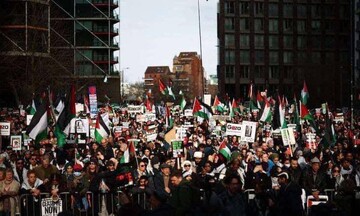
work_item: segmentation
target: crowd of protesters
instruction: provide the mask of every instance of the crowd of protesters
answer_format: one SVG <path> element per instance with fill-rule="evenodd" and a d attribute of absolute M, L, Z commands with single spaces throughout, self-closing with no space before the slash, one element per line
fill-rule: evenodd
<path fill-rule="evenodd" d="M 360 132 L 360 120 L 356 118 L 352 126 L 349 117 L 344 113 L 344 122 L 334 122 L 336 141 L 330 146 L 324 144 L 325 115 L 314 116 L 317 128 L 313 128 L 305 122 L 295 136 L 297 145 L 289 152 L 280 139 L 273 137 L 271 125 L 258 124 L 256 139 L 254 143 L 242 142 L 235 136 L 219 136 L 214 134 L 208 120 L 198 122 L 197 118 L 182 116 L 179 111 L 174 116 L 174 127 L 190 122 L 193 126 L 188 129 L 184 141 L 184 151 L 179 157 L 173 158 L 172 145 L 165 140 L 165 135 L 169 129 L 163 116 L 158 115 L 154 122 L 138 123 L 134 115 L 118 110 L 113 116 L 119 119 L 114 126 L 121 125 L 126 121 L 127 128 L 119 135 L 112 134 L 98 143 L 90 138 L 86 144 L 67 144 L 62 148 L 57 147 L 57 140 L 53 132 L 53 128 L 49 128 L 48 137 L 37 144 L 32 141 L 20 151 L 12 150 L 8 137 L 2 137 L 2 152 L 0 156 L 0 215 L 14 215 L 22 211 L 17 204 L 20 195 L 28 194 L 34 201 L 38 200 L 41 193 L 49 193 L 53 198 L 64 192 L 71 193 L 71 205 L 76 211 L 83 212 L 92 210 L 96 215 L 100 213 L 126 215 L 265 215 L 303 215 L 307 212 L 313 215 L 354 215 L 359 212 L 360 164 L 360 151 L 356 141 Z M 26 118 L 13 110 L 11 112 L 2 110 L 1 121 L 11 122 L 11 135 L 21 134 L 26 128 Z M 333 198 L 326 203 L 317 206 L 308 211 L 302 197 L 312 195 L 314 200 L 319 200 L 321 195 L 325 195 L 325 189 L 334 189 Z M 103 206 L 97 206 L 95 202 L 88 198 L 88 191 L 95 195 L 102 193 L 115 194 L 120 207 L 115 208 L 109 207 L 111 200 L 105 198 Z M 140 139 L 136 144 L 136 153 L 132 154 L 128 163 L 119 163 L 129 145 L 128 139 Z M 316 148 L 307 148 L 305 134 L 309 131 L 318 131 L 316 137 Z M 158 136 L 154 141 L 146 141 L 146 128 L 150 123 L 156 127 Z M 250 115 L 238 114 L 227 121 L 231 123 L 240 123 L 244 120 L 256 120 Z M 227 158 L 219 153 L 219 146 L 224 140 L 231 153 L 231 157 Z M 224 126 L 227 122 L 217 120 L 216 125 Z M 252 199 L 245 191 L 253 189 Z M 137 198 L 136 194 L 146 194 Z M 117 194 L 122 189 L 125 193 Z"/>

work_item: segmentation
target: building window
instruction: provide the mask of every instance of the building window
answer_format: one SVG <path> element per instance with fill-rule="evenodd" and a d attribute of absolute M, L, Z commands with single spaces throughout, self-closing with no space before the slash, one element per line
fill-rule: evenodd
<path fill-rule="evenodd" d="M 254 77 L 257 78 L 265 78 L 265 75 L 264 66 L 260 66 L 256 65 L 254 68 Z"/>
<path fill-rule="evenodd" d="M 240 14 L 243 15 L 249 15 L 250 13 L 249 14 L 250 10 L 250 2 L 240 2 Z"/>
<path fill-rule="evenodd" d="M 312 45 L 311 43 L 312 48 L 321 48 L 321 42 L 323 39 L 322 37 L 318 36 L 313 36 L 311 37 Z"/>
<path fill-rule="evenodd" d="M 306 31 L 306 21 L 304 20 L 298 20 L 297 23 L 297 32 L 300 33 L 305 33 Z"/>
<path fill-rule="evenodd" d="M 345 63 L 349 62 L 349 54 L 346 52 L 340 52 L 339 57 L 339 59 L 341 63 Z"/>
<path fill-rule="evenodd" d="M 259 50 L 255 51 L 255 63 L 264 63 L 264 51 L 260 51 Z"/>
<path fill-rule="evenodd" d="M 284 19 L 283 22 L 283 26 L 284 32 L 291 32 L 293 29 L 293 20 L 291 19 Z"/>
<path fill-rule="evenodd" d="M 319 32 L 321 28 L 321 25 L 320 21 L 311 21 L 311 25 L 312 31 L 317 32 Z"/>
<path fill-rule="evenodd" d="M 255 35 L 255 48 L 263 48 L 264 46 L 264 36 L 262 35 Z"/>
<path fill-rule="evenodd" d="M 269 22 L 269 32 L 278 32 L 278 20 L 272 19 L 270 19 Z"/>
<path fill-rule="evenodd" d="M 311 5 L 311 14 L 312 18 L 320 18 L 321 16 L 321 9 L 322 5 L 317 4 L 315 5 Z"/>
<path fill-rule="evenodd" d="M 334 21 L 324 21 L 325 29 L 326 32 L 334 32 L 335 31 L 334 26 L 335 28 Z"/>
<path fill-rule="evenodd" d="M 306 9 L 306 5 L 298 5 L 297 8 L 297 17 L 300 18 L 306 18 L 307 16 Z"/>
<path fill-rule="evenodd" d="M 269 78 L 272 79 L 278 79 L 279 77 L 279 67 L 277 66 L 270 66 L 269 69 Z"/>
<path fill-rule="evenodd" d="M 240 21 L 240 31 L 249 31 L 250 29 L 250 23 L 249 18 L 241 18 Z"/>
<path fill-rule="evenodd" d="M 286 64 L 293 63 L 293 53 L 291 52 L 287 52 L 289 51 L 283 53 L 283 62 Z"/>
<path fill-rule="evenodd" d="M 333 62 L 334 60 L 334 53 L 332 52 L 326 52 L 325 55 L 325 61 L 328 62 Z"/>
<path fill-rule="evenodd" d="M 243 47 L 241 48 L 245 47 L 245 48 L 249 47 L 250 42 L 249 41 L 249 35 L 240 35 L 240 47 Z"/>
<path fill-rule="evenodd" d="M 225 2 L 225 14 L 234 14 L 235 12 L 235 2 Z"/>
<path fill-rule="evenodd" d="M 248 66 L 240 66 L 240 78 L 249 78 L 250 71 L 250 67 Z"/>
<path fill-rule="evenodd" d="M 272 49 L 277 49 L 279 46 L 279 40 L 278 36 L 274 36 L 272 35 L 270 36 L 269 37 L 269 48 Z"/>
<path fill-rule="evenodd" d="M 234 47 L 235 45 L 235 38 L 234 34 L 225 34 L 225 46 L 226 48 L 230 47 Z"/>
<path fill-rule="evenodd" d="M 250 63 L 250 55 L 249 51 L 240 51 L 240 62 L 243 63 Z"/>
<path fill-rule="evenodd" d="M 225 31 L 233 31 L 235 28 L 234 18 L 225 18 Z"/>
<path fill-rule="evenodd" d="M 230 65 L 228 65 L 227 67 L 226 65 L 225 72 L 225 77 L 228 78 L 234 78 L 235 76 L 235 67 Z"/>
<path fill-rule="evenodd" d="M 284 66 L 284 73 L 283 77 L 286 79 L 293 78 L 293 67 L 288 66 Z"/>
<path fill-rule="evenodd" d="M 325 17 L 329 18 L 334 17 L 335 13 L 334 9 L 334 5 L 325 5 L 324 8 L 324 13 Z"/>
<path fill-rule="evenodd" d="M 312 52 L 311 55 L 311 62 L 320 64 L 321 58 L 321 53 L 319 52 Z"/>
<path fill-rule="evenodd" d="M 292 48 L 293 46 L 293 36 L 287 36 L 289 35 L 283 37 L 284 48 Z"/>
<path fill-rule="evenodd" d="M 225 54 L 225 64 L 235 64 L 235 51 L 226 51 Z"/>
<path fill-rule="evenodd" d="M 303 49 L 306 48 L 306 36 L 298 36 L 297 39 L 297 46 L 299 49 Z"/>
<path fill-rule="evenodd" d="M 308 62 L 307 57 L 307 53 L 305 52 L 298 51 L 297 53 L 297 57 L 298 63 L 304 63 Z"/>
<path fill-rule="evenodd" d="M 254 14 L 257 15 L 263 15 L 264 13 L 264 3 L 262 2 L 255 2 L 254 9 Z"/>
<path fill-rule="evenodd" d="M 332 36 L 328 36 L 326 37 L 325 38 L 325 49 L 333 49 L 335 44 L 335 38 Z"/>
<path fill-rule="evenodd" d="M 255 32 L 260 32 L 264 31 L 264 20 L 262 19 L 255 19 L 255 24 L 254 29 L 255 27 Z"/>
<path fill-rule="evenodd" d="M 272 17 L 278 17 L 278 4 L 276 4 L 270 3 L 269 6 L 269 16 Z"/>
<path fill-rule="evenodd" d="M 293 15 L 293 5 L 291 4 L 284 4 L 283 7 L 283 13 L 284 17 L 292 17 Z"/>
<path fill-rule="evenodd" d="M 279 64 L 279 56 L 278 51 L 270 51 L 269 54 L 269 63 L 272 64 Z"/>

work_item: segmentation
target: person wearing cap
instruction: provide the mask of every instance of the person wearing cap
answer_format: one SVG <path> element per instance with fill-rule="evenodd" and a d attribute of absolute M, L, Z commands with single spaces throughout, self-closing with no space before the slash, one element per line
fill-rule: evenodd
<path fill-rule="evenodd" d="M 278 216 L 285 216 L 289 215 L 294 216 L 302 216 L 303 214 L 303 207 L 301 197 L 302 192 L 300 186 L 290 180 L 289 175 L 287 172 L 282 172 L 277 175 L 278 181 L 280 188 L 277 194 L 275 202 L 275 214 Z"/>
<path fill-rule="evenodd" d="M 201 171 L 201 167 L 204 165 L 202 164 L 206 161 L 203 161 L 203 152 L 199 151 L 195 151 L 193 156 L 194 160 L 193 168 L 194 167 L 196 171 L 196 173 L 200 173 Z"/>
<path fill-rule="evenodd" d="M 302 179 L 302 185 L 305 190 L 307 195 L 313 195 L 315 199 L 319 200 L 319 194 L 324 191 L 327 185 L 326 186 L 327 178 L 326 173 L 325 173 L 320 170 L 320 160 L 316 157 L 315 157 L 311 159 L 311 167 L 307 170 L 305 171 L 303 176 Z"/>
<path fill-rule="evenodd" d="M 150 183 L 149 184 L 150 188 L 164 194 L 170 195 L 171 190 L 170 189 L 170 181 L 171 167 L 170 165 L 166 163 L 162 163 L 160 166 L 160 172 L 159 172 L 153 176 Z"/>

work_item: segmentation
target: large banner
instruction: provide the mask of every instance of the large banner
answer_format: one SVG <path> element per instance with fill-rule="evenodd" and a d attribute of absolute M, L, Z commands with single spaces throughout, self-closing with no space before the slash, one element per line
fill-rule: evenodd
<path fill-rule="evenodd" d="M 8 122 L 0 122 L 0 134 L 3 136 L 10 136 L 10 123 Z"/>
<path fill-rule="evenodd" d="M 98 111 L 97 108 L 97 101 L 96 86 L 89 86 L 89 100 L 90 110 L 90 114 L 91 118 L 95 118 L 95 115 L 96 117 Z"/>
<path fill-rule="evenodd" d="M 241 141 L 252 142 L 256 141 L 255 140 L 256 134 L 257 122 L 243 121 L 242 124 L 242 130 Z"/>
<path fill-rule="evenodd" d="M 242 125 L 240 124 L 236 124 L 228 123 L 226 126 L 226 135 L 242 136 Z"/>

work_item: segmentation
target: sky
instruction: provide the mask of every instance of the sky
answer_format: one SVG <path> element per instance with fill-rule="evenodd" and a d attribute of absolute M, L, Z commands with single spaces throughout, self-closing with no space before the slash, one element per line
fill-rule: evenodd
<path fill-rule="evenodd" d="M 119 70 L 124 70 L 125 82 L 133 83 L 138 81 L 142 82 L 146 68 L 149 66 L 169 66 L 171 71 L 173 57 L 181 52 L 197 51 L 200 55 L 200 47 L 198 17 L 198 0 L 119 0 L 120 10 L 120 61 Z M 216 74 L 217 58 L 217 4 L 218 0 L 200 0 L 203 65 L 207 75 L 212 74 Z"/>

